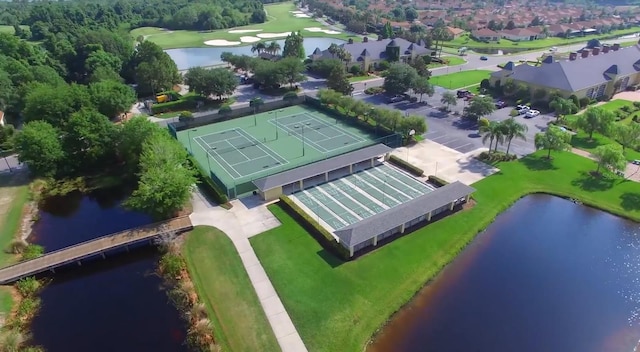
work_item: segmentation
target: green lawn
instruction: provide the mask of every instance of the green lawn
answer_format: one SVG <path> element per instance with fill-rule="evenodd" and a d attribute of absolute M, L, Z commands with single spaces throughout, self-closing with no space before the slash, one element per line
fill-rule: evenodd
<path fill-rule="evenodd" d="M 210 47 L 203 43 L 208 40 L 218 39 L 222 39 L 230 41 L 240 41 L 240 37 L 245 36 L 255 36 L 261 33 L 281 33 L 301 30 L 304 37 L 330 37 L 344 39 L 352 38 L 357 41 L 359 38 L 344 33 L 336 34 L 327 34 L 323 32 L 311 32 L 304 29 L 305 28 L 318 27 L 324 29 L 328 29 L 312 18 L 297 18 L 290 11 L 298 10 L 292 2 L 276 3 L 264 6 L 268 16 L 268 21 L 264 23 L 207 32 L 179 30 L 175 31 L 167 31 L 159 28 L 145 27 L 134 29 L 130 33 L 133 38 L 140 36 L 148 36 L 147 39 L 159 45 L 164 49 L 194 47 Z M 260 28 L 261 32 L 239 33 L 229 33 L 230 30 L 251 30 Z M 267 41 L 286 38 L 282 37 L 270 39 L 263 39 Z M 251 45 L 249 42 L 243 45 Z"/>
<path fill-rule="evenodd" d="M 580 199 L 586 204 L 605 209 L 638 221 L 640 217 L 640 184 L 630 181 L 594 179 L 588 173 L 596 168 L 595 162 L 568 152 L 554 153 L 551 163 L 541 157 L 546 152 L 537 152 L 516 162 L 498 164 L 500 172 L 473 185 L 477 190 L 473 197 L 478 201 L 473 208 L 441 220 L 395 241 L 351 262 L 343 263 L 328 253 L 299 225 L 275 204 L 269 208 L 283 224 L 279 227 L 252 238 L 251 243 L 282 300 L 296 327 L 310 351 L 339 352 L 351 352 L 362 351 L 372 336 L 382 327 L 392 314 L 403 306 L 471 241 L 478 232 L 486 228 L 496 216 L 526 194 L 542 192 Z"/>
<path fill-rule="evenodd" d="M 13 26 L 5 25 L 0 25 L 0 33 L 5 33 L 14 34 L 15 31 L 14 30 Z M 25 29 L 29 29 L 29 26 L 25 25 L 20 25 L 21 28 Z"/>
<path fill-rule="evenodd" d="M 636 27 L 633 28 L 613 31 L 609 33 L 600 35 L 591 35 L 583 37 L 577 37 L 566 39 L 565 38 L 553 37 L 531 41 L 514 42 L 506 39 L 502 39 L 498 42 L 491 42 L 487 43 L 478 41 L 471 39 L 469 33 L 463 35 L 450 41 L 443 42 L 443 46 L 457 48 L 462 47 L 466 47 L 471 49 L 476 48 L 511 49 L 523 48 L 524 49 L 542 49 L 554 46 L 560 46 L 585 42 L 591 39 L 609 39 L 624 35 L 632 34 L 640 31 L 640 28 Z"/>
<path fill-rule="evenodd" d="M 466 64 L 467 62 L 465 59 L 459 56 L 444 56 L 440 58 L 448 61 L 448 64 L 442 64 L 433 62 L 429 64 L 428 63 L 428 68 L 434 68 L 450 66 L 456 66 Z"/>
<path fill-rule="evenodd" d="M 458 72 L 437 76 L 431 77 L 430 82 L 435 85 L 443 87 L 449 89 L 456 89 L 480 84 L 482 79 L 489 78 L 489 74 L 493 71 L 483 70 L 472 70 L 468 71 L 464 71 Z"/>
<path fill-rule="evenodd" d="M 374 79 L 379 77 L 375 76 L 372 76 L 368 75 L 366 76 L 357 76 L 351 77 L 348 79 L 350 83 L 352 83 L 364 81 Z"/>
<path fill-rule="evenodd" d="M 190 275 L 196 287 L 199 296 L 206 305 L 209 316 L 213 323 L 216 342 L 222 346 L 222 350 L 243 352 L 264 351 L 280 351 L 279 346 L 239 256 L 231 240 L 221 231 L 213 227 L 197 226 L 186 238 L 183 248 L 183 252 Z"/>

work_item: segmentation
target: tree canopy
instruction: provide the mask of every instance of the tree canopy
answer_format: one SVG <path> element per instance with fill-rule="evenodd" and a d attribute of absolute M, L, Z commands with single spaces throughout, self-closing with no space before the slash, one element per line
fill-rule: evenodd
<path fill-rule="evenodd" d="M 418 73 L 414 68 L 406 64 L 400 63 L 393 63 L 387 71 L 384 81 L 383 86 L 386 92 L 390 94 L 403 94 L 413 87 L 414 83 L 418 77 Z"/>

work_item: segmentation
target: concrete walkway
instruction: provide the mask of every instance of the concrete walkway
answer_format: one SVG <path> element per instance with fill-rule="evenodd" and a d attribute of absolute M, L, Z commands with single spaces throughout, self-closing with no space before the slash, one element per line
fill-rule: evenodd
<path fill-rule="evenodd" d="M 270 229 L 279 226 L 280 222 L 274 217 L 256 196 L 243 199 L 231 201 L 233 208 L 227 211 L 219 206 L 210 204 L 199 192 L 195 192 L 192 198 L 193 212 L 190 216 L 191 221 L 194 226 L 200 225 L 213 226 L 226 233 L 235 246 L 246 270 L 278 342 L 283 352 L 307 352 L 306 348 L 274 288 L 249 242 L 249 238 Z"/>

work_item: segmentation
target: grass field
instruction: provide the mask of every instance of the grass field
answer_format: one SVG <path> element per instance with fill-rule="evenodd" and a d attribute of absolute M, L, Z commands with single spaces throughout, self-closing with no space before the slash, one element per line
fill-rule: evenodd
<path fill-rule="evenodd" d="M 231 240 L 222 232 L 214 227 L 198 226 L 187 236 L 183 248 L 183 253 L 187 263 L 190 275 L 196 287 L 199 296 L 206 305 L 209 316 L 213 322 L 216 340 L 218 344 L 222 345 L 222 350 L 246 352 L 261 351 L 279 351 L 279 346 L 260 303 L 239 256 Z"/>
<path fill-rule="evenodd" d="M 343 263 L 324 250 L 313 238 L 277 205 L 272 205 L 270 209 L 283 224 L 279 227 L 252 238 L 251 243 L 305 343 L 310 351 L 341 352 L 362 351 L 367 342 L 392 314 L 406 304 L 423 285 L 430 280 L 466 246 L 478 232 L 486 228 L 498 214 L 505 210 L 522 196 L 532 193 L 541 192 L 579 199 L 585 203 L 640 221 L 640 184 L 630 181 L 595 179 L 588 174 L 597 167 L 594 161 L 567 152 L 553 153 L 551 163 L 542 157 L 547 152 L 538 152 L 515 162 L 499 164 L 500 172 L 473 185 L 478 191 L 473 195 L 477 202 L 473 208 L 441 220 L 395 241 L 351 262 Z"/>
<path fill-rule="evenodd" d="M 560 46 L 585 42 L 591 39 L 609 39 L 621 36 L 640 32 L 640 27 L 635 27 L 630 29 L 611 31 L 613 32 L 601 35 L 591 35 L 583 37 L 577 37 L 566 39 L 565 38 L 553 37 L 530 41 L 525 41 L 515 42 L 505 39 L 501 39 L 500 42 L 491 42 L 487 43 L 478 41 L 471 39 L 468 33 L 461 36 L 451 41 L 446 41 L 441 45 L 455 48 L 466 47 L 470 49 L 477 48 L 508 49 L 516 49 L 520 48 L 527 49 L 542 49 L 554 46 Z"/>
<path fill-rule="evenodd" d="M 470 86 L 475 85 L 479 85 L 482 79 L 488 78 L 491 71 L 485 70 L 472 70 L 468 71 L 464 71 L 447 74 L 438 76 L 434 76 L 430 78 L 430 82 L 434 85 L 440 86 L 449 89 L 456 89 Z"/>
<path fill-rule="evenodd" d="M 434 68 L 450 66 L 456 66 L 466 64 L 467 62 L 465 59 L 459 56 L 442 56 L 441 59 L 449 61 L 448 62 L 448 64 L 442 64 L 433 62 L 428 65 L 427 64 L 428 68 Z"/>
<path fill-rule="evenodd" d="M 20 226 L 22 218 L 22 211 L 28 199 L 28 189 L 25 175 L 21 174 L 5 174 L 0 176 L 0 214 L 4 214 L 0 218 L 0 267 L 6 266 L 13 263 L 17 256 L 7 253 L 5 250 L 14 238 Z M 0 286 L 0 314 L 9 312 L 12 306 L 12 299 L 10 291 L 7 287 Z"/>
<path fill-rule="evenodd" d="M 589 135 L 579 130 L 578 133 L 573 136 L 571 143 L 573 147 L 592 152 L 596 148 L 599 146 L 609 144 L 618 144 L 614 139 L 595 132 L 592 139 L 589 139 Z M 626 100 L 619 99 L 613 100 L 599 106 L 600 108 L 614 112 L 625 106 L 631 107 L 634 111 L 635 109 L 632 102 Z M 636 160 L 640 160 L 640 152 L 637 151 L 630 148 L 626 148 L 625 153 L 626 159 L 630 161 Z M 615 123 L 620 124 L 636 123 L 632 121 L 633 116 L 640 116 L 640 112 L 634 112 L 624 119 Z M 574 127 L 575 121 L 578 117 L 578 115 L 568 115 L 564 117 L 567 125 Z"/>
<path fill-rule="evenodd" d="M 266 23 L 256 24 L 241 27 L 205 32 L 180 30 L 174 31 L 167 31 L 160 28 L 149 27 L 145 27 L 134 29 L 130 33 L 134 39 L 141 35 L 165 49 L 193 47 L 211 47 L 204 44 L 206 40 L 221 39 L 231 41 L 240 41 L 241 36 L 255 36 L 260 33 L 281 33 L 301 30 L 304 37 L 327 37 L 343 39 L 353 38 L 355 40 L 360 39 L 345 33 L 335 34 L 327 34 L 323 32 L 313 32 L 305 30 L 305 28 L 318 27 L 324 29 L 330 29 L 311 18 L 299 18 L 294 16 L 290 11 L 298 10 L 292 2 L 285 2 L 263 6 L 269 17 Z M 229 33 L 230 30 L 261 30 L 260 32 L 244 33 Z M 284 39 L 284 37 L 269 39 L 264 39 L 264 41 L 269 41 L 277 39 Z M 251 45 L 249 42 L 242 45 Z"/>
<path fill-rule="evenodd" d="M 14 34 L 15 32 L 13 26 L 5 25 L 0 25 L 0 33 L 5 33 Z M 30 27 L 26 25 L 20 25 L 20 27 L 24 29 L 28 29 Z"/>

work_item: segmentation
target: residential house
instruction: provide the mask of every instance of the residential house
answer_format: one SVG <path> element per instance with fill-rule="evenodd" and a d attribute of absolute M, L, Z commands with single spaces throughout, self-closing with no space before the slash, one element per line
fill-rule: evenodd
<path fill-rule="evenodd" d="M 413 43 L 401 38 L 387 39 L 372 41 L 365 37 L 361 43 L 346 43 L 339 46 L 346 50 L 350 55 L 350 62 L 345 64 L 350 67 L 358 64 L 363 70 L 368 71 L 372 69 L 382 60 L 393 61 L 409 62 L 419 56 L 432 55 L 432 50 L 415 43 Z M 328 48 L 322 51 L 317 47 L 314 52 L 309 57 L 312 61 L 327 59 L 334 59 L 337 58 L 328 51 Z"/>
<path fill-rule="evenodd" d="M 458 28 L 448 26 L 446 27 L 446 31 L 453 39 L 460 37 L 464 32 L 465 34 L 465 30 Z"/>
<path fill-rule="evenodd" d="M 502 70 L 490 74 L 490 81 L 493 86 L 502 85 L 508 80 L 527 85 L 532 93 L 538 89 L 543 89 L 549 92 L 557 90 L 565 98 L 575 94 L 578 98 L 586 97 L 596 99 L 603 97 L 610 97 L 630 86 L 640 84 L 640 44 L 626 48 L 622 48 L 617 44 L 590 49 L 584 49 L 580 52 L 571 52 L 568 60 L 557 61 L 551 56 L 546 56 L 541 65 L 536 67 L 525 64 L 517 65 L 510 61 Z"/>
<path fill-rule="evenodd" d="M 527 28 L 515 28 L 508 30 L 502 30 L 500 33 L 501 37 L 513 41 L 529 41 L 538 39 L 537 34 Z"/>
<path fill-rule="evenodd" d="M 499 33 L 494 31 L 487 28 L 483 28 L 483 29 L 476 30 L 471 32 L 472 36 L 476 39 L 480 41 L 497 41 L 502 37 Z"/>

